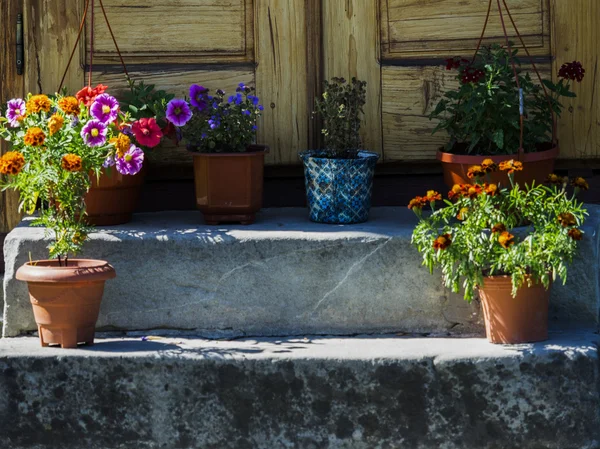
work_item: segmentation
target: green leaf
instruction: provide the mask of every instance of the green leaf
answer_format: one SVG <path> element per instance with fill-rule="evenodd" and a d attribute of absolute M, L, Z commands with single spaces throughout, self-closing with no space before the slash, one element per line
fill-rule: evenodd
<path fill-rule="evenodd" d="M 504 149 L 504 133 L 503 129 L 499 129 L 493 134 L 492 139 L 495 144 L 496 144 L 499 149 Z"/>

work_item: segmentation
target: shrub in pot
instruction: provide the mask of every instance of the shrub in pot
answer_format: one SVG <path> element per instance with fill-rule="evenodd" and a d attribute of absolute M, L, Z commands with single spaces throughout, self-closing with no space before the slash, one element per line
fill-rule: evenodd
<path fill-rule="evenodd" d="M 471 170 L 475 184 L 456 184 L 442 203 L 440 193 L 429 191 L 426 196 L 413 199 L 409 205 L 420 220 L 412 235 L 412 242 L 422 254 L 424 264 L 432 273 L 434 268 L 441 268 L 444 284 L 456 293 L 463 287 L 465 299 L 471 301 L 477 289 L 482 301 L 488 339 L 494 343 L 520 343 L 546 340 L 547 334 L 548 301 L 551 284 L 559 277 L 566 281 L 567 265 L 576 253 L 578 242 L 584 237 L 580 228 L 587 213 L 576 197 L 579 189 L 587 189 L 587 182 L 582 178 L 573 179 L 574 192 L 567 188 L 567 180 L 553 174 L 548 177 L 548 185 L 529 185 L 523 188 L 515 182 L 515 174 L 524 168 L 520 162 L 512 160 L 499 163 L 499 171 L 506 179 L 504 186 L 489 182 L 497 167 L 492 160 L 488 159 Z M 431 213 L 422 211 L 429 206 L 433 209 Z"/>
<path fill-rule="evenodd" d="M 219 89 L 211 96 L 208 89 L 195 84 L 190 87 L 190 104 L 180 99 L 171 100 L 167 107 L 167 119 L 179 128 L 178 133 L 194 157 L 194 172 L 197 208 L 203 213 L 205 222 L 211 225 L 227 222 L 238 222 L 242 224 L 250 224 L 255 221 L 256 213 L 262 208 L 264 157 L 268 150 L 268 146 L 254 144 L 257 127 L 257 120 L 264 108 L 254 94 L 254 88 L 240 83 L 236 89 L 236 93 L 226 99 L 225 92 Z"/>
<path fill-rule="evenodd" d="M 0 158 L 0 171 L 4 188 L 14 188 L 20 192 L 20 208 L 28 214 L 37 213 L 33 225 L 45 226 L 50 239 L 49 250 L 50 259 L 31 261 L 19 268 L 16 278 L 27 282 L 42 345 L 59 344 L 63 347 L 75 347 L 79 342 L 92 343 L 105 281 L 115 277 L 115 270 L 106 261 L 71 258 L 81 250 L 90 230 L 85 218 L 85 196 L 92 182 L 92 177 L 98 176 L 107 160 L 116 165 L 117 171 L 135 173 L 143 161 L 143 152 L 133 144 L 122 147 L 124 140 L 118 124 L 118 102 L 109 95 L 103 92 L 88 106 L 77 98 L 59 95 L 50 99 L 47 95 L 29 95 L 26 100 L 14 99 L 8 102 L 5 117 L 0 117 L 0 136 L 11 143 L 12 149 Z M 111 138 L 116 138 L 119 143 L 111 143 Z"/>
<path fill-rule="evenodd" d="M 561 97 L 576 97 L 570 88 L 573 81 L 581 82 L 585 72 L 580 63 L 575 61 L 563 65 L 559 71 L 557 84 L 547 79 L 537 84 L 528 73 L 522 70 L 517 50 L 495 44 L 488 47 L 482 47 L 477 53 L 473 61 L 457 58 L 447 60 L 446 70 L 456 70 L 457 87 L 446 91 L 429 118 L 440 121 L 433 132 L 446 131 L 450 137 L 447 145 L 436 154 L 442 164 L 445 182 L 450 187 L 456 183 L 468 183 L 467 172 L 469 166 L 477 164 L 484 157 L 489 157 L 496 163 L 506 159 L 514 159 L 524 163 L 526 170 L 515 175 L 517 183 L 543 182 L 548 174 L 552 173 L 558 149 L 555 132 L 555 117 L 560 115 L 562 110 Z M 497 182 L 501 179 L 496 175 L 491 181 Z"/>
<path fill-rule="evenodd" d="M 164 136 L 174 138 L 175 128 L 166 118 L 166 105 L 174 96 L 162 90 L 156 90 L 154 85 L 146 85 L 142 82 L 136 83 L 129 78 L 129 91 L 124 95 L 121 104 L 121 110 L 126 114 L 122 117 L 121 126 L 122 137 L 114 142 L 121 147 L 127 147 L 133 139 L 142 150 L 146 151 L 159 145 Z M 105 168 L 100 172 L 99 176 L 92 178 L 92 185 L 85 199 L 87 207 L 87 220 L 90 224 L 98 226 L 117 225 L 131 221 L 141 190 L 144 180 L 145 170 L 139 170 L 134 174 Z M 92 106 L 97 96 L 107 87 L 100 85 L 90 91 L 87 87 L 78 93 L 78 98 Z"/>
<path fill-rule="evenodd" d="M 300 155 L 304 165 L 306 193 L 310 220 L 323 223 L 342 224 L 360 223 L 368 220 L 371 203 L 372 187 L 375 165 L 380 156 L 376 153 L 362 150 L 360 136 L 360 121 L 366 99 L 366 82 L 353 78 L 349 84 L 342 78 L 332 78 L 331 82 L 325 80 L 323 97 L 316 99 L 316 113 L 323 121 L 324 150 L 303 151 Z"/>

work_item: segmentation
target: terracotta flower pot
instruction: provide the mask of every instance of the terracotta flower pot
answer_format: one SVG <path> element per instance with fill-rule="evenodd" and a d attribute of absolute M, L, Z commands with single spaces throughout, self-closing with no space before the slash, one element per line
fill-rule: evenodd
<path fill-rule="evenodd" d="M 16 274 L 17 280 L 27 281 L 34 315 L 38 328 L 41 345 L 59 344 L 64 348 L 74 348 L 81 342 L 93 345 L 96 325 L 103 293 L 105 281 L 116 276 L 114 268 L 105 261 L 98 260 L 70 259 L 67 267 L 60 267 L 57 260 L 43 260 L 27 263 L 19 268 Z"/>
<path fill-rule="evenodd" d="M 264 156 L 268 151 L 268 147 L 264 145 L 250 145 L 247 152 L 235 153 L 203 153 L 193 152 L 194 158 L 194 172 L 197 208 L 203 213 L 206 224 L 213 225 L 225 222 L 238 222 L 242 224 L 252 224 L 255 220 L 255 216 L 262 206 L 263 186 Z"/>
<path fill-rule="evenodd" d="M 87 222 L 92 225 L 99 226 L 110 226 L 128 223 L 132 219 L 132 215 L 137 205 L 138 200 L 145 177 L 145 171 L 143 168 L 137 175 L 121 175 L 113 166 L 108 174 L 104 169 L 98 181 L 96 176 L 91 176 L 92 182 L 91 188 L 85 198 L 87 215 Z"/>
<path fill-rule="evenodd" d="M 540 284 L 528 288 L 526 284 L 518 290 L 515 298 L 511 297 L 512 285 L 510 276 L 493 276 L 484 278 L 484 285 L 479 288 L 480 297 L 482 301 L 487 337 L 491 343 L 508 344 L 513 344 L 543 341 L 548 338 L 548 308 L 550 292 Z"/>
<path fill-rule="evenodd" d="M 448 153 L 438 150 L 436 157 L 442 162 L 443 174 L 446 185 L 450 188 L 455 184 L 465 184 L 473 182 L 467 176 L 468 168 L 473 165 L 480 165 L 483 160 L 488 158 L 497 163 L 510 159 L 519 160 L 519 154 L 492 156 L 466 155 L 459 155 Z M 535 180 L 536 184 L 543 183 L 549 174 L 553 172 L 556 158 L 559 152 L 559 147 L 556 146 L 548 150 L 531 153 L 524 153 L 521 160 L 523 164 L 523 171 L 515 172 L 515 181 L 521 185 L 530 184 Z M 496 172 L 491 174 L 491 182 L 507 185 L 509 182 L 506 174 L 502 172 Z"/>

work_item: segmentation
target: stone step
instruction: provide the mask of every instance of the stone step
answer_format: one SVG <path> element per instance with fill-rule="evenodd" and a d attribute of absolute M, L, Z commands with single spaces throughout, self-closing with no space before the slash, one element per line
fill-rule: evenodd
<path fill-rule="evenodd" d="M 94 346 L 71 350 L 40 348 L 36 338 L 26 337 L 0 340 L 0 439 L 2 447 L 14 449 L 80 449 L 187 448 L 220 449 L 234 448 L 357 449 L 387 448 L 450 449 L 590 449 L 600 447 L 600 416 L 598 335 L 590 331 L 552 333 L 550 341 L 533 345 L 495 346 L 476 338 L 422 338 L 364 337 L 266 338 L 231 341 L 213 341 L 176 337 L 144 341 L 130 338 L 99 339 Z"/>
<path fill-rule="evenodd" d="M 360 225 L 342 226 L 310 223 L 305 209 L 265 209 L 253 226 L 205 226 L 198 212 L 164 212 L 137 215 L 130 224 L 100 230 L 92 235 L 84 256 L 108 260 L 116 269 L 118 278 L 107 283 L 98 325 L 99 329 L 137 330 L 163 328 L 194 330 L 202 336 L 274 336 L 278 335 L 382 333 L 394 331 L 461 334 L 483 331 L 478 303 L 468 304 L 442 287 L 440 275 L 432 276 L 421 264 L 421 257 L 409 241 L 416 219 L 407 208 L 374 208 L 369 222 Z M 599 307 L 598 232 L 600 207 L 589 205 L 590 218 L 584 228 L 586 232 L 579 256 L 571 268 L 567 285 L 555 285 L 552 292 L 551 321 L 592 326 L 598 325 Z M 14 336 L 36 329 L 25 284 L 14 279 L 15 272 L 25 261 L 47 257 L 44 229 L 28 227 L 26 221 L 7 236 L 5 243 L 5 299 L 3 336 Z"/>

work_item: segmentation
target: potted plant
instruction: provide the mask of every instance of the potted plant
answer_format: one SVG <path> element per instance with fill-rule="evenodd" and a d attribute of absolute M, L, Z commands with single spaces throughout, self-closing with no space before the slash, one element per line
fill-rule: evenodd
<path fill-rule="evenodd" d="M 165 136 L 173 138 L 175 130 L 174 126 L 166 120 L 166 105 L 174 96 L 162 90 L 156 90 L 154 85 L 146 85 L 142 82 L 136 83 L 129 78 L 129 92 L 123 96 L 120 109 L 124 114 L 121 118 L 121 135 L 114 139 L 113 143 L 120 146 L 122 152 L 132 141 L 137 142 L 139 148 L 143 150 L 156 147 Z M 98 177 L 93 177 L 91 187 L 85 199 L 87 207 L 87 219 L 90 224 L 98 226 L 119 225 L 131 221 L 142 187 L 145 175 L 145 170 L 140 170 L 133 174 L 108 167 L 103 169 Z M 78 93 L 77 98 L 91 108 L 98 95 L 104 92 L 107 86 L 99 85 L 92 89 L 86 87 Z"/>
<path fill-rule="evenodd" d="M 457 87 L 446 91 L 429 118 L 440 121 L 433 132 L 446 131 L 449 136 L 447 145 L 437 152 L 437 159 L 441 161 L 446 184 L 450 187 L 457 183 L 468 183 L 467 171 L 470 166 L 475 165 L 484 157 L 489 157 L 496 163 L 506 159 L 517 159 L 525 165 L 526 170 L 517 173 L 515 178 L 518 183 L 530 183 L 534 179 L 541 183 L 553 170 L 555 160 L 559 150 L 555 137 L 555 116 L 560 116 L 563 107 L 560 101 L 561 97 L 576 97 L 570 89 L 572 81 L 581 82 L 585 71 L 579 62 L 565 63 L 559 71 L 557 83 L 543 79 L 543 85 L 534 82 L 529 73 L 523 72 L 518 55 L 518 51 L 496 44 L 489 47 L 481 47 L 472 62 L 465 59 L 455 58 L 447 60 L 446 70 L 456 70 Z"/>
<path fill-rule="evenodd" d="M 209 95 L 208 89 L 195 84 L 190 87 L 190 104 L 181 99 L 172 99 L 167 106 L 166 116 L 169 121 L 179 128 L 179 134 L 194 157 L 194 171 L 197 206 L 203 214 L 206 224 L 214 225 L 224 222 L 238 222 L 242 224 L 254 223 L 256 214 L 262 206 L 264 156 L 268 151 L 268 146 L 254 144 L 257 127 L 256 122 L 264 108 L 254 94 L 255 89 L 240 82 L 235 94 L 226 99 L 224 90 L 217 89 L 214 96 Z"/>
<path fill-rule="evenodd" d="M 143 161 L 143 152 L 130 142 L 125 149 L 119 122 L 118 104 L 113 96 L 102 92 L 89 106 L 75 97 L 59 95 L 50 99 L 47 95 L 29 95 L 26 100 L 14 99 L 8 102 L 5 117 L 0 117 L 0 136 L 11 143 L 12 149 L 0 158 L 0 169 L 4 189 L 13 188 L 20 192 L 20 208 L 29 214 L 37 213 L 33 225 L 45 226 L 51 242 L 48 247 L 50 259 L 31 261 L 19 268 L 16 278 L 27 282 L 42 345 L 59 344 L 64 348 L 76 346 L 78 342 L 92 343 L 105 281 L 115 277 L 115 270 L 106 261 L 71 258 L 81 250 L 90 230 L 85 219 L 85 197 L 94 176 L 98 176 L 106 162 L 114 164 L 119 172 L 137 173 Z"/>
<path fill-rule="evenodd" d="M 368 218 L 371 202 L 372 185 L 375 165 L 379 157 L 377 153 L 362 150 L 360 135 L 360 122 L 366 98 L 366 82 L 353 78 L 349 84 L 344 78 L 334 78 L 324 83 L 324 92 L 321 98 L 316 100 L 316 114 L 323 120 L 324 149 L 299 153 L 304 165 L 306 191 L 310 220 L 323 223 L 346 224 L 365 222 Z"/>
<path fill-rule="evenodd" d="M 549 185 L 529 185 L 523 188 L 515 182 L 515 173 L 523 170 L 523 165 L 514 160 L 504 161 L 497 166 L 490 158 L 477 166 L 485 168 L 473 174 L 474 184 L 454 185 L 443 204 L 439 193 L 430 190 L 425 196 L 412 199 L 409 205 L 419 219 L 411 240 L 423 256 L 423 262 L 432 273 L 434 268 L 441 268 L 444 284 L 456 293 L 463 286 L 465 299 L 471 302 L 476 289 L 482 301 L 487 337 L 492 343 L 520 343 L 546 340 L 549 292 L 552 282 L 559 278 L 566 281 L 567 265 L 576 253 L 578 241 L 585 237 L 580 228 L 587 213 L 576 197 L 579 189 L 587 189 L 587 182 L 582 178 L 573 178 L 574 193 L 567 190 L 567 180 L 553 174 L 548 177 Z M 498 169 L 507 179 L 504 185 L 489 183 L 490 176 Z M 422 211 L 428 206 L 432 207 L 432 213 Z"/>

